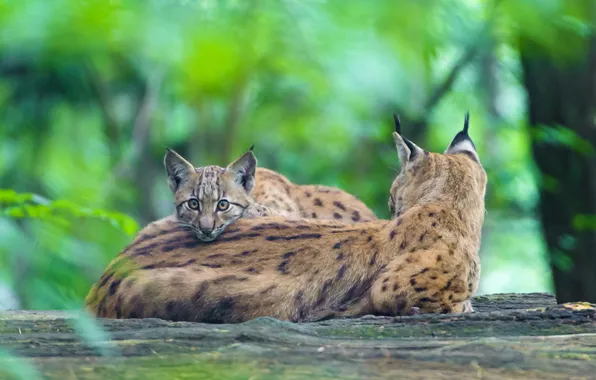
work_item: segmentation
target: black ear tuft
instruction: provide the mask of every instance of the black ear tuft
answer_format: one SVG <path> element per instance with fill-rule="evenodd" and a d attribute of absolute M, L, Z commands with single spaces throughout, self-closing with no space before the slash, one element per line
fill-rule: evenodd
<path fill-rule="evenodd" d="M 254 147 L 254 145 L 253 143 L 249 149 L 249 151 L 253 151 Z"/>
<path fill-rule="evenodd" d="M 396 112 L 395 114 L 394 112 L 393 116 L 395 125 L 395 131 L 399 134 L 401 135 L 401 125 L 399 117 Z"/>
<path fill-rule="evenodd" d="M 413 161 L 415 157 L 418 157 L 423 150 L 417 146 L 412 142 L 402 135 L 401 122 L 397 113 L 393 113 L 393 115 L 395 126 L 394 138 L 397 145 L 400 161 L 405 162 L 405 160 Z M 400 145 L 404 144 L 408 148 L 409 152 L 405 153 L 404 149 L 400 149 Z"/>
<path fill-rule="evenodd" d="M 476 150 L 475 144 L 473 142 L 468 133 L 469 127 L 469 112 L 466 112 L 463 129 L 459 132 L 456 135 L 450 144 L 445 153 L 454 153 L 467 151 L 470 152 L 475 152 Z"/>
<path fill-rule="evenodd" d="M 450 145 L 453 147 L 457 145 L 459 143 L 465 140 L 469 141 L 472 145 L 475 150 L 475 146 L 468 133 L 469 127 L 469 120 L 470 118 L 469 111 L 465 113 L 464 126 L 462 130 L 463 131 L 458 132 L 458 133 Z"/>
<path fill-rule="evenodd" d="M 469 111 L 467 111 L 465 116 L 463 132 L 467 135 L 468 135 L 469 121 L 469 116 L 470 118 Z"/>

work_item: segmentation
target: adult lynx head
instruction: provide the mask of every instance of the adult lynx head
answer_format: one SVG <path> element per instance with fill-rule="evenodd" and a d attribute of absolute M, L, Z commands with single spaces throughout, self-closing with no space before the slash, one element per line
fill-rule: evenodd
<path fill-rule="evenodd" d="M 484 211 L 484 198 L 487 179 L 486 174 L 481 164 L 474 144 L 468 134 L 469 122 L 469 113 L 465 115 L 464 127 L 451 142 L 443 154 L 433 153 L 425 151 L 401 135 L 401 126 L 398 116 L 394 115 L 396 131 L 393 135 L 401 165 L 401 171 L 391 186 L 390 195 L 388 204 L 393 217 L 397 217 L 401 215 L 414 205 L 437 203 L 445 203 L 465 209 Z"/>
<path fill-rule="evenodd" d="M 164 163 L 167 173 L 169 186 L 174 194 L 177 220 L 184 226 L 193 229 L 200 240 L 208 242 L 213 240 L 219 236 L 227 226 L 241 217 L 248 206 L 254 202 L 250 194 L 255 184 L 255 173 L 257 161 L 251 149 L 225 168 L 215 165 L 196 168 L 173 150 L 168 149 L 164 158 Z"/>

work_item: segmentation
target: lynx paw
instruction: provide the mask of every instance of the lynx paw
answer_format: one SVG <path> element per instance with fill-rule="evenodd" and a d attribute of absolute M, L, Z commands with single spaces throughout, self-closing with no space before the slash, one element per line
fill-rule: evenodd
<path fill-rule="evenodd" d="M 272 213 L 268 207 L 256 204 L 255 204 L 248 206 L 244 213 L 244 217 L 247 218 L 251 218 L 268 216 L 272 215 Z"/>
<path fill-rule="evenodd" d="M 474 312 L 474 310 L 473 308 L 470 300 L 468 300 L 464 302 L 463 311 L 461 312 L 465 313 L 469 313 Z"/>

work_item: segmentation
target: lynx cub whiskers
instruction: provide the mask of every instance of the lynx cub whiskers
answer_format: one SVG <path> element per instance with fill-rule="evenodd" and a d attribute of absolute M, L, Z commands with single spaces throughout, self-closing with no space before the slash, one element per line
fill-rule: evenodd
<path fill-rule="evenodd" d="M 217 323 L 237 323 L 264 316 L 299 322 L 335 317 L 353 317 L 369 314 L 393 316 L 420 313 L 472 312 L 470 300 L 478 288 L 480 272 L 479 250 L 484 211 L 486 175 L 468 132 L 469 120 L 467 115 L 463 127 L 443 154 L 426 152 L 402 135 L 399 119 L 395 118 L 397 130 L 393 135 L 402 168 L 391 187 L 389 203 L 394 219 L 351 224 L 311 219 L 289 219 L 282 217 L 241 218 L 211 243 L 200 242 L 190 231 L 180 228 L 172 217 L 149 224 L 111 264 L 90 291 L 85 302 L 88 309 L 98 317 L 121 318 L 142 318 L 153 317 L 172 320 Z"/>
<path fill-rule="evenodd" d="M 164 157 L 164 164 L 168 178 L 168 184 L 174 195 L 175 215 L 181 226 L 192 230 L 200 240 L 207 242 L 215 240 L 227 227 L 238 219 L 277 215 L 292 218 L 334 219 L 352 223 L 369 221 L 377 219 L 373 212 L 363 203 L 355 197 L 339 189 L 320 185 L 296 185 L 280 174 L 264 168 L 257 168 L 257 160 L 251 147 L 247 152 L 224 168 L 216 165 L 196 167 L 172 150 L 168 149 Z"/>

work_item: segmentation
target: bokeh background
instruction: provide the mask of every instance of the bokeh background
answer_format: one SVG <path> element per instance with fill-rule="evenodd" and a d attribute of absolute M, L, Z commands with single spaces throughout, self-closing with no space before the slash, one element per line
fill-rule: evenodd
<path fill-rule="evenodd" d="M 109 262 L 144 224 L 172 213 L 173 207 L 162 162 L 166 146 L 173 148 L 197 166 L 213 164 L 225 165 L 254 143 L 259 165 L 281 172 L 296 183 L 338 186 L 363 199 L 381 218 L 388 218 L 388 190 L 399 166 L 391 136 L 393 111 L 401 115 L 405 135 L 427 150 L 442 152 L 462 125 L 466 110 L 471 112 L 471 133 L 489 177 L 482 249 L 482 275 L 480 293 L 554 291 L 561 300 L 581 299 L 596 302 L 596 127 L 596 47 L 593 37 L 596 2 L 556 0 L 408 0 L 392 1 L 313 0 L 41 1 L 0 1 L 0 309 L 71 309 L 80 307 L 87 292 Z"/>

